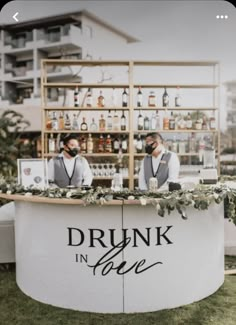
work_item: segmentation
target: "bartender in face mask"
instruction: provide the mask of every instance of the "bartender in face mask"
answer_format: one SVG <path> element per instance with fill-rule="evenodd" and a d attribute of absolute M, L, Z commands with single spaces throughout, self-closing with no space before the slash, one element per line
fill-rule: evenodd
<path fill-rule="evenodd" d="M 90 168 L 88 163 L 86 159 L 78 154 L 79 148 L 79 142 L 75 137 L 71 136 L 67 136 L 63 141 L 63 151 L 56 157 L 51 159 L 48 164 L 48 172 L 49 180 L 59 187 L 64 188 L 70 185 L 71 186 L 78 187 L 84 185 L 90 186 L 92 182 L 93 176 Z"/>
<path fill-rule="evenodd" d="M 147 190 L 149 187 L 149 179 L 155 177 L 157 179 L 158 188 L 162 187 L 162 189 L 168 189 L 168 182 L 174 182 L 178 179 L 180 167 L 180 163 L 177 154 L 173 152 L 166 150 L 163 144 L 163 139 L 161 135 L 157 133 L 148 133 L 146 137 L 146 143 L 145 150 L 147 154 L 144 158 L 141 164 L 139 175 L 139 188 L 142 190 Z"/>

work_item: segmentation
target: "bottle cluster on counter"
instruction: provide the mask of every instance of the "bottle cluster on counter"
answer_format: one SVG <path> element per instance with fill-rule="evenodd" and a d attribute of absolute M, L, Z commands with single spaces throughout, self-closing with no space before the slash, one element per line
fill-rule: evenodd
<path fill-rule="evenodd" d="M 86 135 L 82 134 L 79 138 L 80 153 L 82 154 L 111 153 L 119 154 L 123 154 L 128 152 L 128 137 L 125 135 L 116 135 L 113 137 L 109 134 L 106 135 L 100 134 L 99 137 L 94 137 L 90 134 Z M 51 132 L 48 142 L 49 153 L 58 153 L 56 152 L 63 150 L 63 141 L 60 142 L 60 146 L 59 151 L 56 146 L 57 141 Z"/>
<path fill-rule="evenodd" d="M 172 111 L 165 110 L 164 115 L 165 116 L 161 116 L 158 110 L 150 114 L 146 113 L 143 114 L 142 110 L 140 108 L 137 120 L 137 130 L 140 131 L 144 130 L 148 131 L 153 130 L 159 131 L 164 130 L 216 130 L 216 121 L 214 111 L 212 111 L 212 115 L 210 117 L 203 115 L 200 119 L 197 114 L 195 117 L 194 113 L 189 112 L 185 114 L 181 113 L 175 113 Z"/>
<path fill-rule="evenodd" d="M 127 131 L 127 119 L 124 110 L 121 115 L 115 110 L 112 114 L 112 110 L 109 110 L 107 114 L 101 114 L 99 119 L 92 118 L 91 123 L 87 123 L 86 117 L 80 118 L 80 113 L 76 114 L 74 113 L 72 114 L 68 112 L 64 113 L 64 111 L 59 112 L 53 111 L 49 111 L 48 114 L 46 124 L 46 129 L 55 131 L 62 130 L 75 130 L 96 132 L 97 131 Z"/>

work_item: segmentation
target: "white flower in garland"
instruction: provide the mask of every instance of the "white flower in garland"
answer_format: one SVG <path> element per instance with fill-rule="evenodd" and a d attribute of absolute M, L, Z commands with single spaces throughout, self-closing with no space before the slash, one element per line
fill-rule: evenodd
<path fill-rule="evenodd" d="M 134 200 L 136 198 L 132 195 L 130 195 L 130 197 L 129 195 L 127 199 L 130 200 Z"/>
<path fill-rule="evenodd" d="M 146 198 L 141 197 L 140 200 L 141 205 L 145 206 L 147 203 L 147 202 Z"/>
<path fill-rule="evenodd" d="M 26 191 L 25 196 L 30 197 L 28 196 L 32 196 L 32 193 L 31 192 L 27 192 Z"/>
<path fill-rule="evenodd" d="M 72 194 L 71 190 L 70 192 L 69 190 L 66 194 L 66 198 L 71 198 Z"/>
<path fill-rule="evenodd" d="M 12 191 L 11 190 L 7 190 L 6 194 L 8 195 L 12 194 Z"/>

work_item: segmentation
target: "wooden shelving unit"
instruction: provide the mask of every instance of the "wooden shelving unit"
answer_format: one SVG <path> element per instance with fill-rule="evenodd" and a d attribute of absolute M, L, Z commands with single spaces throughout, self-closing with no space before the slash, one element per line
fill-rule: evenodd
<path fill-rule="evenodd" d="M 83 154 L 88 160 L 97 158 L 98 163 L 100 158 L 112 159 L 112 161 L 123 158 L 128 163 L 129 177 L 123 177 L 130 190 L 134 188 L 137 178 L 134 174 L 134 160 L 144 158 L 144 153 L 136 153 L 133 145 L 134 139 L 139 133 L 142 137 L 149 132 L 153 132 L 153 130 L 137 130 L 135 118 L 139 110 L 143 112 L 152 112 L 157 110 L 161 112 L 172 111 L 176 113 L 181 112 L 202 112 L 205 114 L 212 111 L 217 114 L 218 127 L 214 130 L 179 129 L 171 130 L 156 130 L 165 136 L 169 135 L 181 134 L 184 136 L 191 134 L 198 135 L 203 134 L 207 134 L 212 137 L 214 146 L 217 144 L 216 153 L 218 157 L 220 150 L 220 137 L 219 120 L 220 92 L 219 88 L 220 82 L 220 71 L 219 62 L 215 61 L 112 61 L 114 60 L 103 61 L 64 60 L 45 59 L 41 61 L 41 85 L 42 107 L 42 157 L 51 158 L 57 155 L 48 152 L 48 144 L 49 134 L 62 135 L 70 133 L 81 135 L 86 135 L 91 133 L 94 139 L 99 137 L 99 134 L 115 136 L 116 135 L 124 135 L 128 136 L 128 153 L 121 154 L 107 153 L 103 153 Z M 51 111 L 60 112 L 58 111 L 75 113 L 78 112 L 96 114 L 100 112 L 104 113 L 108 110 L 124 111 L 128 120 L 127 131 L 100 131 L 60 130 L 49 130 L 45 128 L 47 113 Z M 98 92 L 99 90 L 110 91 L 114 88 L 121 94 L 125 87 L 129 95 L 127 108 L 120 105 L 114 107 L 109 105 L 102 108 L 96 106 L 90 107 L 83 107 L 65 106 L 60 104 L 52 106 L 47 105 L 48 88 L 63 88 L 74 90 L 76 86 L 80 89 L 92 88 Z M 187 91 L 198 90 L 202 90 L 212 92 L 212 105 L 207 104 L 205 107 L 199 103 L 177 107 L 171 105 L 167 107 L 160 106 L 160 101 L 156 107 L 148 107 L 147 104 L 140 107 L 136 107 L 136 95 L 139 86 L 145 91 L 149 89 L 157 91 L 162 95 L 159 89 L 172 89 L 178 87 Z M 95 80 L 91 83 L 82 81 L 84 77 L 80 78 L 81 82 L 60 82 L 50 81 L 50 73 L 47 73 L 47 68 L 52 65 L 57 66 L 66 66 L 71 67 L 78 66 L 92 69 L 97 68 L 125 68 L 127 71 L 127 81 L 116 82 L 106 81 L 102 83 Z M 202 69 L 207 68 L 211 74 L 211 80 L 204 83 L 204 78 L 195 82 L 188 82 L 180 80 L 180 84 L 170 80 L 168 83 L 159 81 L 155 82 L 150 81 L 146 82 L 136 79 L 136 69 L 149 69 L 158 67 L 171 69 L 177 68 Z M 193 158 L 197 158 L 198 152 L 188 152 L 184 153 L 178 153 L 178 157 L 186 157 L 189 161 Z M 111 177 L 94 177 L 94 181 L 101 180 L 111 180 Z M 218 175 L 220 171 L 220 163 L 218 160 Z"/>

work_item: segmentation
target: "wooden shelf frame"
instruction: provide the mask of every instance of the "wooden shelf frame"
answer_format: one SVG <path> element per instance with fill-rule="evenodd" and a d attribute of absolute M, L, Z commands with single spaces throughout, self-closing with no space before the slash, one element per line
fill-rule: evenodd
<path fill-rule="evenodd" d="M 166 134 L 192 133 L 197 134 L 212 134 L 214 146 L 217 140 L 216 157 L 220 151 L 220 114 L 219 110 L 220 104 L 220 63 L 217 61 L 149 61 L 136 60 L 138 61 L 125 60 L 121 61 L 113 60 L 99 61 L 52 59 L 42 59 L 41 64 L 42 126 L 42 157 L 48 158 L 57 155 L 48 153 L 48 137 L 49 133 L 60 134 L 72 133 L 77 134 L 107 134 L 116 135 L 114 134 L 128 135 L 129 146 L 129 153 L 120 155 L 128 158 L 129 177 L 124 179 L 128 180 L 130 190 L 134 188 L 134 182 L 137 178 L 134 175 L 134 159 L 145 157 L 143 153 L 139 154 L 135 153 L 133 146 L 133 140 L 135 135 L 139 134 L 144 135 L 150 132 L 155 132 L 152 130 L 136 130 L 136 123 L 134 120 L 136 112 L 140 110 L 144 113 L 146 111 L 205 111 L 211 111 L 218 112 L 217 120 L 218 125 L 216 130 L 159 130 L 159 132 Z M 82 111 L 87 112 L 92 111 L 96 112 L 109 110 L 126 111 L 128 114 L 128 119 L 129 123 L 127 131 L 98 131 L 62 130 L 54 131 L 45 129 L 46 115 L 48 111 Z M 92 107 L 47 106 L 46 101 L 48 88 L 66 88 L 75 89 L 75 87 L 84 88 L 110 89 L 115 88 L 121 89 L 126 88 L 129 95 L 128 107 L 115 107 L 109 106 L 102 108 L 96 106 Z M 212 92 L 212 107 L 158 107 L 136 107 L 135 95 L 139 86 L 143 88 L 175 88 L 177 87 L 191 89 L 207 89 Z M 105 67 L 124 67 L 128 68 L 128 81 L 124 83 L 106 83 L 54 82 L 50 82 L 50 73 L 47 72 L 47 66 L 51 65 L 68 66 Z M 155 84 L 151 83 L 134 83 L 134 72 L 136 67 L 146 67 L 156 66 L 177 67 L 207 67 L 212 69 L 212 81 L 209 83 L 189 83 L 177 84 L 173 83 L 165 84 L 159 83 Z M 86 157 L 109 157 L 117 158 L 120 154 L 98 153 L 82 155 Z M 178 154 L 179 157 L 186 156 L 190 158 L 199 154 L 197 153 Z M 218 161 L 218 175 L 220 175 L 220 161 Z M 98 179 L 104 179 L 100 176 Z"/>

